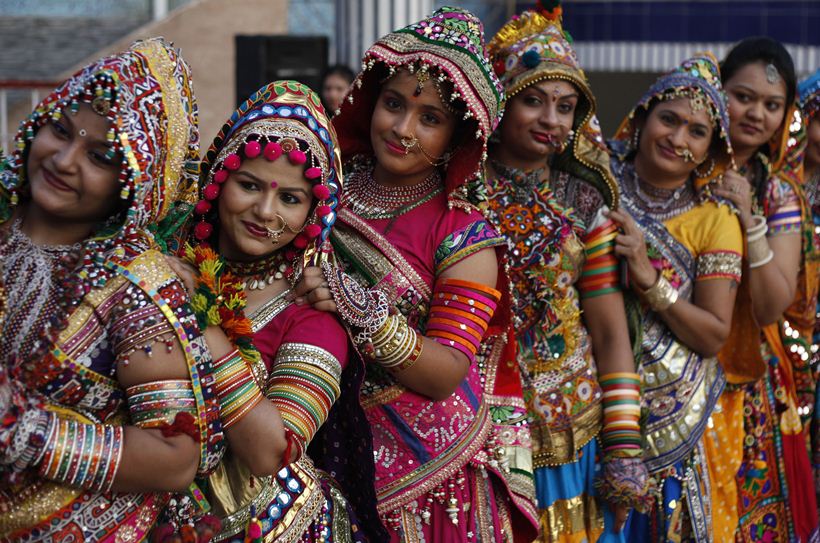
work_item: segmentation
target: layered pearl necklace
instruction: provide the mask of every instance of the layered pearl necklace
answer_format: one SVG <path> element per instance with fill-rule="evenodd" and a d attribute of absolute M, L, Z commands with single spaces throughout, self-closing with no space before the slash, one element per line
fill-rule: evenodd
<path fill-rule="evenodd" d="M 387 186 L 378 184 L 373 177 L 373 168 L 369 167 L 355 172 L 349 175 L 345 188 L 345 197 L 344 204 L 357 216 L 364 219 L 392 219 L 408 212 L 431 200 L 436 196 L 441 193 L 443 188 L 440 175 L 437 169 L 421 182 L 410 186 Z"/>

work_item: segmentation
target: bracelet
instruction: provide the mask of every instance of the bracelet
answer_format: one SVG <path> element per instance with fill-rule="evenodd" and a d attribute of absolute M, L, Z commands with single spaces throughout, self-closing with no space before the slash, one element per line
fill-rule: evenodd
<path fill-rule="evenodd" d="M 286 432 L 289 449 L 296 448 L 295 456 L 289 453 L 284 456 L 292 462 L 302 455 L 319 428 L 327 419 L 332 406 L 341 393 L 340 382 L 343 367 L 333 354 L 317 346 L 298 343 L 283 343 L 279 348 L 272 366 L 267 386 L 266 395 L 280 413 Z"/>
<path fill-rule="evenodd" d="M 453 348 L 465 354 L 470 362 L 474 360 L 501 296 L 500 292 L 485 285 L 468 281 L 444 278 L 436 282 L 430 307 L 426 331 L 426 336 L 445 346 Z"/>
<path fill-rule="evenodd" d="M 405 371 L 414 365 L 420 356 L 423 348 L 423 337 L 417 334 L 416 337 L 416 342 L 410 355 L 402 362 L 398 366 L 387 368 L 395 373 Z"/>
<path fill-rule="evenodd" d="M 42 446 L 44 452 L 39 463 L 39 473 L 41 477 L 98 492 L 108 492 L 111 488 L 122 459 L 123 427 L 86 423 L 70 420 L 64 420 L 49 412 L 49 426 L 45 434 L 47 438 Z"/>
<path fill-rule="evenodd" d="M 753 225 L 746 230 L 747 242 L 751 242 L 764 236 L 768 230 L 768 226 L 766 218 L 761 215 L 752 215 Z"/>
<path fill-rule="evenodd" d="M 375 361 L 385 368 L 392 368 L 397 367 L 410 358 L 417 349 L 418 333 L 407 323 L 407 319 L 401 313 L 389 316 L 382 326 L 372 335 L 372 356 Z"/>
<path fill-rule="evenodd" d="M 667 309 L 677 301 L 679 293 L 659 272 L 658 277 L 654 285 L 642 293 L 649 306 L 653 311 L 660 312 Z"/>
<path fill-rule="evenodd" d="M 126 389 L 131 419 L 134 425 L 144 428 L 161 428 L 173 425 L 178 413 L 186 412 L 193 416 L 195 421 L 197 416 L 196 402 L 190 380 L 162 380 L 131 386 Z"/>
<path fill-rule="evenodd" d="M 750 269 L 760 267 L 771 261 L 775 255 L 769 246 L 767 237 L 761 234 L 760 236 L 754 239 L 749 238 L 747 245 L 748 249 L 748 257 Z"/>
<path fill-rule="evenodd" d="M 215 394 L 219 401 L 223 428 L 228 428 L 235 424 L 264 398 L 250 368 L 238 351 L 233 350 L 213 363 L 213 374 L 215 382 Z"/>
<path fill-rule="evenodd" d="M 640 420 L 640 376 L 632 372 L 617 372 L 603 375 L 598 378 L 602 391 L 603 421 L 603 427 L 600 434 L 605 457 L 638 457 L 642 456 Z"/>

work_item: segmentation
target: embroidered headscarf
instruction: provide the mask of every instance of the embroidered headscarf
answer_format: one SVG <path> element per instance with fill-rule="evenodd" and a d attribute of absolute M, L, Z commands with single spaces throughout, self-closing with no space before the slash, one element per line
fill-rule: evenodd
<path fill-rule="evenodd" d="M 640 118 L 644 118 L 652 104 L 658 101 L 665 101 L 683 97 L 689 99 L 694 110 L 706 108 L 720 141 L 719 149 L 715 152 L 711 152 L 707 161 L 714 160 L 714 164 L 704 165 L 695 169 L 695 188 L 699 190 L 718 178 L 728 169 L 734 166 L 733 153 L 729 136 L 729 119 L 727 98 L 721 83 L 719 65 L 711 52 L 701 52 L 684 61 L 675 69 L 659 78 L 642 97 L 633 109 L 622 122 L 616 133 L 611 146 L 622 159 L 637 149 L 632 147 L 636 129 L 636 121 Z"/>
<path fill-rule="evenodd" d="M 15 140 L 15 147 L 8 160 L 8 168 L 0 174 L 0 221 L 9 220 L 11 209 L 28 190 L 26 163 L 30 146 L 39 129 L 49 122 L 78 109 L 80 103 L 90 104 L 96 113 L 107 118 L 111 123 L 106 140 L 111 143 L 109 157 L 121 152 L 122 162 L 118 179 L 121 186 L 120 197 L 126 203 L 124 212 L 112 217 L 92 235 L 95 239 L 130 238 L 149 228 L 154 229 L 169 213 L 175 203 L 190 204 L 194 202 L 198 170 L 199 136 L 197 120 L 197 107 L 191 85 L 190 69 L 177 51 L 159 38 L 136 42 L 127 52 L 99 60 L 83 68 L 45 98 L 22 124 Z"/>
<path fill-rule="evenodd" d="M 485 53 L 483 26 L 480 20 L 467 10 L 443 6 L 427 18 L 384 36 L 365 52 L 362 62 L 362 69 L 333 121 L 338 133 L 343 156 L 346 161 L 356 155 L 373 155 L 370 134 L 370 123 L 383 80 L 402 68 L 412 71 L 423 70 L 441 82 L 449 81 L 454 88 L 448 97 L 441 96 L 463 111 L 463 120 L 470 123 L 474 130 L 464 130 L 467 140 L 462 142 L 448 163 L 445 180 L 449 202 L 466 199 L 469 185 L 479 179 L 486 152 L 487 139 L 497 125 L 502 91 L 501 85 L 491 68 Z"/>
<path fill-rule="evenodd" d="M 289 160 L 292 164 L 305 165 L 304 175 L 313 185 L 314 206 L 302 230 L 290 244 L 294 259 L 301 251 L 301 265 L 318 265 L 324 253 L 319 249 L 329 234 L 336 217 L 336 212 L 343 181 L 341 174 L 341 158 L 335 132 L 317 94 L 307 86 L 295 81 L 276 81 L 261 88 L 234 112 L 219 132 L 205 155 L 201 167 L 201 200 L 196 204 L 195 212 L 202 220 L 194 228 L 194 236 L 201 241 L 211 238 L 217 225 L 216 206 L 210 203 L 218 198 L 222 184 L 228 177 L 228 172 L 238 169 L 242 160 L 263 156 L 267 160 Z"/>
<path fill-rule="evenodd" d="M 568 172 L 593 184 L 602 194 L 608 206 L 617 208 L 618 186 L 610 170 L 608 153 L 596 114 L 596 101 L 584 72 L 571 45 L 571 37 L 562 27 L 560 6 L 550 10 L 531 10 L 515 16 L 502 27 L 487 46 L 494 71 L 501 79 L 507 100 L 529 86 L 545 80 L 562 80 L 570 82 L 577 88 L 581 95 L 576 111 L 572 129 L 574 133 L 572 144 L 554 157 L 552 165 L 555 169 Z"/>

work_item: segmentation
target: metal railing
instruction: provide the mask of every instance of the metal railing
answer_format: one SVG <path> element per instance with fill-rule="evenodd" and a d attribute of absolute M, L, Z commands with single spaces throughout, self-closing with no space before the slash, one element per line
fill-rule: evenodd
<path fill-rule="evenodd" d="M 17 130 L 17 126 L 10 126 L 9 97 L 10 93 L 22 93 L 24 97 L 27 91 L 29 95 L 29 107 L 25 107 L 25 105 L 19 101 L 15 102 L 13 106 L 27 109 L 25 113 L 19 116 L 21 121 L 38 104 L 41 98 L 41 91 L 49 92 L 58 86 L 59 82 L 28 80 L 0 80 L 0 147 L 7 153 L 11 152 L 10 144 Z"/>

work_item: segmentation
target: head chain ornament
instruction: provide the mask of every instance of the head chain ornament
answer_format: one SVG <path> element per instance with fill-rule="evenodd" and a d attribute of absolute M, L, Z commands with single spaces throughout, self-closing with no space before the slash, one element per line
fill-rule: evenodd
<path fill-rule="evenodd" d="M 369 125 L 382 80 L 403 68 L 418 75 L 419 69 L 439 84 L 440 98 L 445 105 L 463 103 L 463 121 L 477 123 L 473 138 L 460 144 L 458 152 L 453 155 L 448 163 L 445 181 L 450 204 L 460 205 L 480 176 L 482 164 L 486 157 L 486 141 L 498 123 L 500 99 L 503 93 L 501 85 L 491 68 L 484 49 L 483 25 L 475 15 L 461 8 L 442 7 L 425 19 L 384 36 L 365 52 L 362 62 L 362 68 L 334 120 L 343 154 L 346 160 L 360 154 L 372 154 Z M 449 96 L 442 96 L 445 81 L 453 85 Z M 427 80 L 423 74 L 419 83 L 423 86 Z"/>
<path fill-rule="evenodd" d="M 734 166 L 734 157 L 729 135 L 728 101 L 720 80 L 719 66 L 714 56 L 709 52 L 703 52 L 683 61 L 678 67 L 658 78 L 622 122 L 616 133 L 612 146 L 619 155 L 625 155 L 635 150 L 628 145 L 637 130 L 635 123 L 636 115 L 646 113 L 653 102 L 686 98 L 694 111 L 706 110 L 723 145 L 720 156 L 712 156 L 716 161 L 716 167 L 710 167 L 702 177 L 695 171 L 697 189 L 702 188 L 725 171 Z M 691 157 L 697 160 L 706 160 L 698 157 Z"/>

